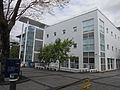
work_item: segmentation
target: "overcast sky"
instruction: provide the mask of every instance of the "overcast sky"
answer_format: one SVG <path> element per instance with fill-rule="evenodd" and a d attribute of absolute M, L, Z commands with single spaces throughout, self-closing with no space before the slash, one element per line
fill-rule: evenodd
<path fill-rule="evenodd" d="M 44 20 L 41 20 L 44 22 L 51 25 L 51 24 L 55 24 L 56 22 L 63 21 L 63 20 L 74 16 L 79 15 L 83 12 L 96 8 L 100 9 L 116 26 L 120 25 L 120 0 L 71 0 L 70 4 L 64 8 L 62 9 L 55 9 L 55 16 L 47 15 L 44 17 Z"/>
<path fill-rule="evenodd" d="M 44 15 L 42 19 L 40 21 L 45 23 L 49 25 L 55 24 L 56 23 L 67 19 L 75 16 L 80 15 L 80 14 L 93 9 L 96 8 L 100 9 L 104 15 L 108 17 L 116 26 L 120 26 L 120 0 L 71 0 L 69 4 L 66 6 L 64 7 L 66 8 L 58 8 L 60 9 L 56 8 L 54 10 L 54 14 L 56 15 L 52 15 L 48 14 Z M 12 35 L 12 39 L 13 38 L 21 32 L 20 27 L 21 29 L 21 25 L 19 23 L 19 25 L 17 24 L 13 29 L 11 35 Z"/>

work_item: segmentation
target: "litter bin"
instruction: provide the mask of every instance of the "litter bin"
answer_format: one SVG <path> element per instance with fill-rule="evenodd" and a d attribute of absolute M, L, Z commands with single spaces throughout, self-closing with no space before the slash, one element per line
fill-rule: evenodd
<path fill-rule="evenodd" d="M 21 60 L 19 59 L 8 59 L 6 60 L 5 71 L 5 77 L 8 78 L 9 78 L 10 84 L 10 90 L 16 90 L 16 82 L 19 78 L 20 72 L 20 64 Z"/>
<path fill-rule="evenodd" d="M 20 68 L 20 64 L 21 60 L 19 59 L 8 59 L 6 60 L 5 71 L 5 76 L 6 78 L 10 77 L 11 74 L 15 74 L 15 75 L 19 76 Z"/>

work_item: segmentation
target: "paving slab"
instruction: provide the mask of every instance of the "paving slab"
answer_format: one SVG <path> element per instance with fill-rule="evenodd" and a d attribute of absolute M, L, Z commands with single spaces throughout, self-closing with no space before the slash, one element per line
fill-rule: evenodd
<path fill-rule="evenodd" d="M 96 83 L 91 82 L 91 87 L 87 90 L 120 90 L 120 88 L 115 87 L 102 84 Z M 82 84 L 79 84 L 71 86 L 61 89 L 64 90 L 82 90 L 82 89 L 84 85 Z"/>
<path fill-rule="evenodd" d="M 32 68 L 22 68 L 21 70 L 23 71 L 23 75 L 29 78 L 30 80 L 26 82 L 17 84 L 17 89 L 15 90 L 55 90 L 55 88 L 66 86 L 61 90 L 80 90 L 82 89 L 84 85 L 83 84 L 83 80 L 81 83 L 81 79 L 88 78 L 92 79 L 91 80 L 92 87 L 88 90 L 120 90 L 120 70 L 113 71 L 109 72 L 101 73 L 74 73 L 54 71 L 40 70 Z M 9 85 L 0 85 L 0 90 L 9 90 Z"/>
<path fill-rule="evenodd" d="M 40 77 L 34 78 L 32 79 L 38 82 L 41 82 L 46 85 L 50 86 L 54 88 L 55 87 L 57 87 L 69 84 L 77 81 L 77 79 L 73 79 L 68 77 L 66 77 L 55 75 L 51 75 L 53 76 Z"/>
<path fill-rule="evenodd" d="M 29 81 L 21 84 L 17 84 L 17 86 L 16 90 L 44 90 L 49 89 L 49 87 L 42 85 L 32 81 Z"/>
<path fill-rule="evenodd" d="M 120 88 L 115 87 L 104 84 L 96 83 L 92 83 L 91 89 L 90 87 L 89 90 L 120 90 Z"/>
<path fill-rule="evenodd" d="M 111 86 L 115 87 L 119 87 L 120 89 L 120 76 L 114 76 L 112 77 L 106 78 L 94 80 L 94 82 L 99 83 L 100 83 Z"/>
<path fill-rule="evenodd" d="M 64 76 L 73 78 L 80 79 L 88 78 L 93 79 L 99 78 L 99 76 L 95 76 L 91 75 L 88 73 L 83 74 L 79 73 L 75 73 L 77 74 L 72 74 L 64 75 Z"/>
<path fill-rule="evenodd" d="M 0 90 L 9 90 L 9 86 L 7 85 L 0 85 Z"/>

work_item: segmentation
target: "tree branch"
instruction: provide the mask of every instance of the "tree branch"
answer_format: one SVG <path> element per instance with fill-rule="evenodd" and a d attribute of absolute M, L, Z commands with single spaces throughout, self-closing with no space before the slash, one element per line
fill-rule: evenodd
<path fill-rule="evenodd" d="M 3 10 L 4 12 L 3 7 L 3 0 L 0 0 L 0 19 L 4 18 L 4 13 Z"/>
<path fill-rule="evenodd" d="M 35 2 L 32 2 L 24 9 L 20 12 L 21 13 L 17 15 L 17 19 L 15 20 L 18 20 L 21 16 L 22 15 L 24 14 L 26 10 L 27 10 L 34 5 L 37 4 L 37 1 L 33 1 Z"/>
<path fill-rule="evenodd" d="M 10 9 L 10 5 L 12 1 L 13 0 L 9 0 L 8 6 L 7 9 L 6 18 L 6 20 Z"/>
<path fill-rule="evenodd" d="M 18 13 L 19 7 L 21 3 L 21 0 L 18 0 L 15 7 L 13 11 L 13 15 L 9 23 L 8 28 L 9 32 L 10 32 L 15 23 L 16 18 Z"/>

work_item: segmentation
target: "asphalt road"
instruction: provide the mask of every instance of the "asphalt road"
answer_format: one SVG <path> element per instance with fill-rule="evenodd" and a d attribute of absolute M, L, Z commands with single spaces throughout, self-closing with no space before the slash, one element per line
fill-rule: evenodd
<path fill-rule="evenodd" d="M 58 88 L 63 88 L 60 90 L 82 90 L 83 86 L 84 86 L 83 84 L 83 80 L 86 78 L 90 78 L 90 82 L 91 86 L 88 90 L 120 90 L 120 70 L 113 71 L 102 73 L 73 73 L 65 72 L 53 71 L 39 70 L 31 68 L 24 68 L 20 69 L 22 70 L 24 76 L 28 77 L 30 80 L 26 82 L 18 84 L 17 85 L 17 90 L 56 90 Z M 9 85 L 0 85 L 0 90 L 9 90 Z"/>

